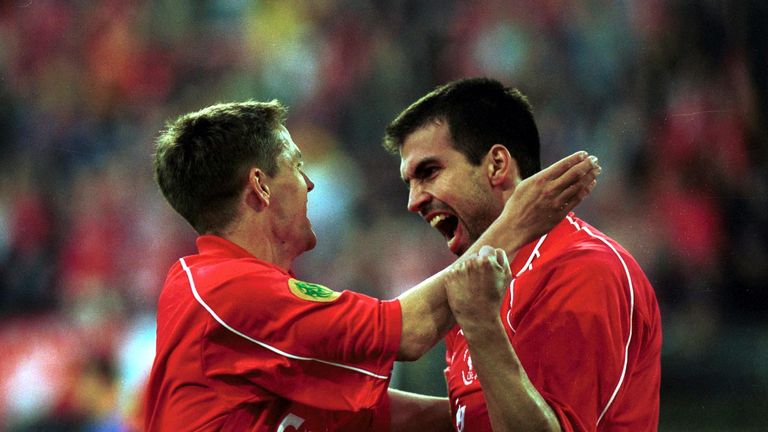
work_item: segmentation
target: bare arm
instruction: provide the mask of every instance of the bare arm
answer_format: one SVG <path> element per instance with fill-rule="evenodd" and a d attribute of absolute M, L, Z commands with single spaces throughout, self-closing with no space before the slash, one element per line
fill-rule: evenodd
<path fill-rule="evenodd" d="M 557 416 L 530 381 L 506 335 L 497 312 L 495 322 L 489 322 L 484 325 L 469 326 L 470 330 L 464 327 L 467 323 L 460 323 L 469 346 L 473 362 L 483 389 L 493 430 L 498 432 L 515 430 L 538 431 L 561 431 Z"/>
<path fill-rule="evenodd" d="M 513 257 L 518 249 L 529 242 L 546 233 L 587 197 L 595 185 L 601 170 L 596 157 L 587 155 L 586 152 L 577 152 L 557 162 L 536 174 L 520 182 L 516 187 L 512 196 L 506 203 L 501 215 L 479 238 L 467 251 L 464 256 L 476 253 L 485 245 L 501 248 L 505 250 L 509 257 Z"/>
<path fill-rule="evenodd" d="M 591 192 L 600 169 L 595 160 L 588 158 L 585 152 L 578 152 L 565 158 L 536 174 L 520 182 L 512 196 L 507 202 L 501 215 L 469 249 L 458 261 L 477 253 L 483 245 L 487 245 L 502 248 L 511 256 L 522 246 L 549 231 Z M 418 359 L 440 340 L 455 323 L 444 289 L 444 275 L 448 267 L 407 291 L 398 297 L 401 303 L 403 326 L 398 360 L 408 361 Z"/>
<path fill-rule="evenodd" d="M 450 416 L 450 409 L 447 398 L 421 395 L 393 389 L 389 389 L 391 422 L 390 430 L 394 432 L 454 431 Z"/>
<path fill-rule="evenodd" d="M 397 360 L 408 361 L 416 360 L 423 355 L 445 336 L 446 332 L 455 324 L 445 293 L 443 280 L 446 269 L 444 269 L 399 296 L 402 312 L 402 333 Z"/>
<path fill-rule="evenodd" d="M 468 258 L 467 266 L 453 273 L 446 286 L 446 290 L 451 307 L 467 341 L 475 368 L 482 386 L 493 430 L 497 432 L 516 430 L 535 431 L 562 431 L 556 415 L 530 381 L 507 337 L 498 311 L 505 291 L 511 279 L 508 259 L 501 249 L 496 249 L 492 256 L 487 247 L 480 251 L 480 259 Z M 493 273 L 482 266 L 493 266 Z M 484 254 L 489 262 L 481 261 Z"/>

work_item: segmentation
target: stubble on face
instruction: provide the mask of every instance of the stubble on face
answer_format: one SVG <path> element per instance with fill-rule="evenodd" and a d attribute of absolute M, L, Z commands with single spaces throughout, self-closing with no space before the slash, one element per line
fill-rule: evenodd
<path fill-rule="evenodd" d="M 463 254 L 501 213 L 503 205 L 493 193 L 483 164 L 473 165 L 453 144 L 447 124 L 443 122 L 434 122 L 419 128 L 406 138 L 401 149 L 401 177 L 410 185 L 411 180 L 420 185 L 420 191 L 414 199 L 426 201 L 417 208 L 409 206 L 410 211 L 418 212 L 422 217 L 428 217 L 442 211 L 453 216 L 432 225 L 444 236 L 451 251 L 458 255 Z M 437 167 L 434 175 L 431 167 Z"/>
<path fill-rule="evenodd" d="M 479 169 L 471 174 L 466 180 L 466 185 L 462 188 L 457 187 L 457 189 L 463 189 L 461 200 L 457 203 L 453 209 L 456 213 L 460 221 L 464 226 L 468 235 L 468 242 L 460 247 L 456 252 L 457 256 L 463 254 L 485 231 L 496 219 L 501 213 L 502 206 L 500 207 L 488 189 L 483 187 L 483 182 L 485 179 Z"/>
<path fill-rule="evenodd" d="M 308 192 L 309 192 L 306 181 L 303 175 L 301 160 L 301 153 L 297 145 L 293 142 L 288 130 L 284 128 L 281 132 L 284 148 L 283 154 L 280 156 L 278 173 L 276 177 L 281 177 L 280 182 L 284 196 L 277 198 L 281 204 L 277 209 L 278 232 L 285 242 L 296 243 L 299 254 L 312 249 L 316 246 L 317 239 L 307 215 Z"/>

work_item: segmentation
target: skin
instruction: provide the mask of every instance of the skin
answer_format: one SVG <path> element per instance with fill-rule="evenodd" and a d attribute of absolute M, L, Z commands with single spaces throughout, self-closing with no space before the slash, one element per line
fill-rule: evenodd
<path fill-rule="evenodd" d="M 278 245 L 287 247 L 294 246 L 290 253 L 298 255 L 315 247 L 317 239 L 307 215 L 308 192 L 314 190 L 314 184 L 304 171 L 304 164 L 301 153 L 298 147 L 293 141 L 288 131 L 283 126 L 281 134 L 285 148 L 279 157 L 277 173 L 269 182 L 274 192 L 271 197 L 272 201 L 270 208 L 274 212 L 273 221 L 271 228 Z"/>
<path fill-rule="evenodd" d="M 411 289 L 399 297 L 403 310 L 404 335 L 409 324 L 416 323 L 433 327 L 434 331 L 439 331 L 440 321 L 434 319 L 436 311 L 444 311 L 443 298 L 449 302 L 449 319 L 458 312 L 459 324 L 470 327 L 471 346 L 475 346 L 478 339 L 483 343 L 484 330 L 473 327 L 466 321 L 476 312 L 466 310 L 475 294 L 484 298 L 483 306 L 498 311 L 501 304 L 487 304 L 495 299 L 501 299 L 508 285 L 505 274 L 508 270 L 508 260 L 502 265 L 489 265 L 482 260 L 491 260 L 491 255 L 497 256 L 496 262 L 504 262 L 499 254 L 503 252 L 513 255 L 519 247 L 547 232 L 571 210 L 582 201 L 595 185 L 595 178 L 601 169 L 585 153 L 579 152 L 563 159 L 542 171 L 518 183 L 501 211 L 501 215 L 455 263 L 430 279 L 445 278 L 445 297 L 438 291 Z M 390 391 L 392 419 L 392 431 L 454 430 L 447 398 L 437 398 L 408 394 L 394 394 Z M 520 376 L 521 384 L 509 397 L 514 397 L 515 413 L 524 412 L 532 405 L 541 416 L 535 415 L 533 423 L 540 419 L 557 420 L 545 413 L 549 408 L 528 383 Z M 495 371 L 487 366 L 517 360 L 503 356 L 488 359 L 480 355 L 482 374 L 479 379 L 493 382 L 483 388 L 504 394 L 503 386 L 511 380 L 497 381 L 487 373 Z M 514 355 L 505 333 L 499 333 L 497 326 L 489 334 L 488 347 L 495 353 Z M 480 256 L 481 248 L 486 245 L 500 246 L 495 255 L 487 252 Z M 488 405 L 493 412 L 503 411 L 493 399 Z M 463 261 L 482 261 L 469 265 L 461 265 Z M 558 430 L 559 425 L 549 423 L 550 430 Z M 521 392 L 528 404 L 519 403 Z M 495 430 L 506 430 L 503 426 L 497 425 Z M 499 316 L 485 312 L 482 316 Z M 499 278 L 506 280 L 503 284 L 497 283 Z M 514 369 L 510 368 L 504 373 L 509 374 Z M 467 290 L 467 286 L 472 286 L 474 290 Z M 484 345 L 477 350 L 485 350 Z M 510 421 L 517 421 L 513 416 Z M 514 370 L 522 371 L 521 367 Z"/>
<path fill-rule="evenodd" d="M 415 131 L 406 138 L 401 149 L 400 175 L 409 189 L 408 210 L 418 214 L 428 223 L 441 215 L 453 215 L 459 220 L 454 239 L 447 239 L 448 246 L 453 253 L 460 256 L 477 240 L 500 215 L 522 181 L 516 162 L 503 145 L 493 145 L 479 165 L 472 165 L 464 154 L 455 149 L 447 123 L 439 121 L 429 123 Z M 583 176 L 564 189 L 558 190 L 554 182 L 549 190 L 542 185 L 539 191 L 554 204 L 553 210 L 570 210 L 588 194 L 594 186 L 600 169 L 595 158 L 584 163 L 577 175 Z M 547 176 L 535 175 L 531 177 L 535 181 L 549 181 L 556 178 L 554 171 Z M 561 216 L 545 208 L 536 208 L 537 214 L 543 211 L 550 217 Z"/>
<path fill-rule="evenodd" d="M 246 184 L 243 190 L 240 202 L 239 217 L 225 229 L 222 235 L 250 252 L 254 256 L 277 265 L 287 271 L 291 268 L 293 261 L 301 254 L 314 248 L 317 241 L 312 225 L 307 216 L 308 193 L 314 189 L 314 184 L 304 171 L 301 153 L 286 128 L 282 127 L 277 132 L 282 139 L 283 150 L 278 157 L 278 170 L 273 178 L 256 166 L 249 168 Z"/>
<path fill-rule="evenodd" d="M 450 250 L 457 255 L 463 254 L 501 213 L 504 203 L 499 197 L 494 196 L 483 171 L 471 165 L 463 154 L 453 148 L 448 127 L 442 123 L 431 123 L 416 131 L 407 138 L 401 152 L 401 176 L 409 188 L 408 210 L 418 214 L 428 222 L 439 215 L 451 215 L 457 217 L 459 222 L 454 241 L 447 239 Z"/>
<path fill-rule="evenodd" d="M 505 333 L 499 314 L 502 299 L 511 279 L 508 259 L 503 250 L 482 249 L 476 254 L 477 248 L 488 240 L 504 236 L 491 221 L 514 212 L 520 213 L 514 220 L 531 222 L 535 220 L 558 221 L 594 187 L 600 168 L 595 158 L 584 158 L 571 168 L 578 171 L 567 183 L 553 187 L 560 170 L 547 169 L 525 180 L 521 179 L 517 163 L 503 145 L 493 145 L 478 165 L 474 165 L 454 147 L 448 126 L 445 122 L 438 121 L 427 124 L 407 137 L 401 149 L 401 176 L 409 187 L 408 211 L 417 213 L 429 223 L 445 215 L 457 217 L 458 225 L 454 233 L 445 234 L 449 249 L 457 255 L 466 254 L 451 269 L 446 280 L 446 291 L 449 304 L 456 321 L 462 328 L 484 391 L 492 425 L 496 431 L 513 430 L 560 431 L 560 425 L 554 413 L 531 383 Z M 553 207 L 537 207 L 537 201 L 530 196 L 538 193 L 540 200 L 552 200 Z M 536 183 L 539 188 L 529 188 L 531 182 Z M 517 250 L 505 249 L 512 255 Z M 540 233 L 545 234 L 551 226 Z"/>
<path fill-rule="evenodd" d="M 288 271 L 297 257 L 315 246 L 316 238 L 306 212 L 308 194 L 315 186 L 303 170 L 300 151 L 285 128 L 278 130 L 285 147 L 278 158 L 278 173 L 271 177 L 257 166 L 249 168 L 238 205 L 238 215 L 232 223 L 220 232 L 221 236 L 244 248 L 255 257 L 275 264 Z M 458 261 L 479 259 L 478 253 L 482 245 L 492 244 L 512 253 L 520 247 L 548 230 L 590 192 L 593 177 L 586 168 L 584 154 L 574 154 L 536 176 L 521 183 L 514 195 L 510 195 L 509 204 L 500 205 L 500 216 L 471 246 L 462 244 L 465 255 Z M 458 269 L 450 266 L 399 296 L 403 322 L 401 339 L 397 360 L 416 360 L 436 344 L 456 322 L 450 308 L 446 290 L 448 274 L 454 274 L 453 280 L 460 280 L 459 274 L 469 278 L 483 277 L 472 267 Z M 424 396 L 390 390 L 392 430 L 452 430 L 447 399 Z M 563 196 L 570 197 L 569 205 L 562 206 Z"/>
<path fill-rule="evenodd" d="M 503 297 L 512 277 L 506 255 L 501 249 L 492 250 L 484 249 L 476 259 L 468 260 L 459 271 L 453 272 L 447 280 L 446 289 L 450 306 L 467 340 L 475 369 L 482 384 L 492 426 L 494 431 L 524 430 L 529 431 L 561 431 L 557 417 L 529 379 L 506 335 L 499 313 Z"/>

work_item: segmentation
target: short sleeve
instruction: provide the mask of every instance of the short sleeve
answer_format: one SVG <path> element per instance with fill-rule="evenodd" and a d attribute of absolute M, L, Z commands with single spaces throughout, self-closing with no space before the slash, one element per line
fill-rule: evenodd
<path fill-rule="evenodd" d="M 280 397 L 320 409 L 354 411 L 375 408 L 387 390 L 392 367 L 399 346 L 401 329 L 401 311 L 399 301 L 382 301 L 350 291 L 338 293 L 316 284 L 296 280 L 283 273 L 267 269 L 237 275 L 214 287 L 200 289 L 200 302 L 205 304 L 210 316 L 201 347 L 204 372 L 209 377 L 220 380 L 233 380 L 259 387 Z"/>
<path fill-rule="evenodd" d="M 617 267 L 621 264 L 609 253 L 594 252 L 586 255 L 564 257 L 548 270 L 541 272 L 542 276 L 536 283 L 545 284 L 536 300 L 538 306 L 518 322 L 513 344 L 530 379 L 559 417 L 564 431 L 595 430 L 598 420 L 609 406 L 616 392 L 620 389 L 625 370 L 625 354 L 631 327 L 631 295 L 624 273 Z"/>

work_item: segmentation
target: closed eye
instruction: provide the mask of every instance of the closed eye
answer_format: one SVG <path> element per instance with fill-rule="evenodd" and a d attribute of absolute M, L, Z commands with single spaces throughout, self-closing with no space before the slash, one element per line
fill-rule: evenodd
<path fill-rule="evenodd" d="M 417 173 L 417 178 L 424 179 L 428 179 L 432 177 L 436 174 L 439 169 L 437 166 L 429 166 L 424 168 L 424 169 Z"/>
<path fill-rule="evenodd" d="M 422 182 L 434 178 L 441 169 L 442 167 L 438 164 L 434 158 L 427 158 L 419 163 L 414 169 L 412 175 L 403 179 L 409 189 L 412 181 Z"/>
<path fill-rule="evenodd" d="M 418 181 L 422 182 L 430 180 L 434 178 L 440 170 L 440 167 L 436 165 L 431 164 L 427 165 L 420 166 L 415 170 L 413 178 Z"/>

